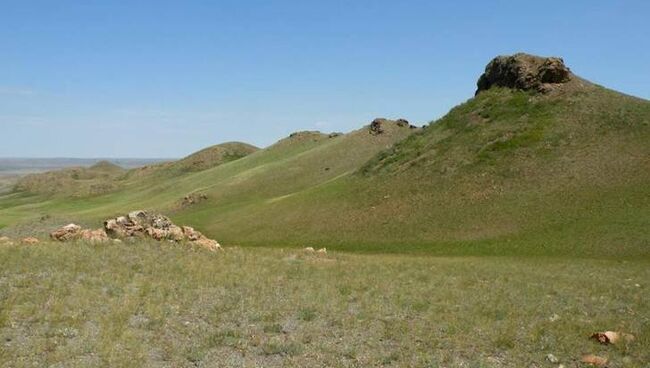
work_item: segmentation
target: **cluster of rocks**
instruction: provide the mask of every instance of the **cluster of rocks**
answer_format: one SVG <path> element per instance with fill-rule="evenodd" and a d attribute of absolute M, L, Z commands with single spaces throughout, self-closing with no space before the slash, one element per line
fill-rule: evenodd
<path fill-rule="evenodd" d="M 394 121 L 388 119 L 382 118 L 375 118 L 371 123 L 369 127 L 369 133 L 373 135 L 377 135 L 381 134 L 385 132 L 385 125 L 388 124 L 393 123 L 400 127 L 407 127 L 411 129 L 416 129 L 417 127 L 411 124 L 405 119 L 398 119 Z"/>
<path fill-rule="evenodd" d="M 153 239 L 157 241 L 187 242 L 212 251 L 222 249 L 218 242 L 205 236 L 200 232 L 189 226 L 177 226 L 167 217 L 157 214 L 150 214 L 145 211 L 134 211 L 126 215 L 104 221 L 104 228 L 95 230 L 85 229 L 75 224 L 70 224 L 62 227 L 49 234 L 53 240 L 64 242 L 69 241 L 86 241 L 96 243 L 101 243 L 133 239 Z"/>
<path fill-rule="evenodd" d="M 477 83 L 477 89 L 476 94 L 482 91 L 487 90 L 494 86 L 525 90 L 531 90 L 545 93 L 550 91 L 556 86 L 567 82 L 571 80 L 573 76 L 569 68 L 565 66 L 563 59 L 555 57 L 542 57 L 521 53 L 508 56 L 499 56 L 493 59 L 486 67 L 485 71 L 480 77 Z"/>
<path fill-rule="evenodd" d="M 158 214 L 150 214 L 145 211 L 132 211 L 128 215 L 106 220 L 104 223 L 104 228 L 108 236 L 112 238 L 124 239 L 133 238 L 150 238 L 158 241 L 167 240 L 177 242 L 186 241 L 204 248 L 214 251 L 221 249 L 221 247 L 217 241 L 208 238 L 198 231 L 191 227 L 187 226 L 176 226 L 168 217 Z"/>
<path fill-rule="evenodd" d="M 180 203 L 181 207 L 188 207 L 199 203 L 204 201 L 208 199 L 208 195 L 201 193 L 202 194 L 196 193 L 192 193 L 183 197 Z"/>

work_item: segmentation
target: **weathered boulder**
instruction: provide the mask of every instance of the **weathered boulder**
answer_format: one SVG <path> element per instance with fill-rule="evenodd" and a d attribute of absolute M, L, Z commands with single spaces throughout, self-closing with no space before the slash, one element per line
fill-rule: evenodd
<path fill-rule="evenodd" d="M 569 68 L 565 66 L 563 59 L 555 57 L 542 57 L 521 53 L 508 56 L 499 56 L 495 58 L 486 66 L 485 71 L 480 77 L 477 83 L 477 89 L 476 94 L 489 89 L 495 86 L 523 90 L 531 90 L 541 92 L 547 92 L 553 89 L 553 87 L 567 82 L 571 80 L 573 76 Z"/>
<path fill-rule="evenodd" d="M 211 251 L 217 251 L 222 249 L 219 243 L 216 241 L 203 236 L 197 240 L 190 243 L 198 246 L 208 250 Z"/>
<path fill-rule="evenodd" d="M 104 223 L 104 228 L 109 237 L 114 238 L 120 238 L 133 237 L 143 234 L 144 228 L 129 221 L 124 217 L 119 218 L 106 220 Z"/>
<path fill-rule="evenodd" d="M 110 239 L 106 233 L 104 229 L 97 229 L 93 230 L 85 229 L 80 232 L 79 240 L 97 244 L 98 243 L 106 243 L 110 241 Z"/>
<path fill-rule="evenodd" d="M 164 228 L 151 227 L 147 227 L 144 232 L 150 237 L 156 240 L 160 241 L 164 240 L 181 241 L 185 239 L 183 232 L 181 228 L 175 225 L 171 225 Z"/>
<path fill-rule="evenodd" d="M 183 226 L 182 229 L 184 235 L 189 242 L 212 251 L 220 250 L 221 248 L 220 244 L 216 241 L 208 238 L 198 231 L 191 227 L 187 226 Z"/>
<path fill-rule="evenodd" d="M 69 224 L 56 230 L 50 234 L 52 240 L 63 242 L 74 241 L 84 241 L 94 243 L 102 243 L 107 242 L 110 240 L 104 229 L 98 229 L 92 230 L 88 229 L 84 229 L 80 226 L 75 224 Z"/>
<path fill-rule="evenodd" d="M 71 223 L 60 228 L 49 234 L 52 240 L 59 241 L 63 242 L 79 238 L 82 230 L 81 226 Z"/>
<path fill-rule="evenodd" d="M 389 120 L 382 118 L 375 118 L 371 123 L 369 129 L 369 133 L 373 135 L 378 135 L 383 133 L 384 131 L 383 124 L 387 123 Z"/>
<path fill-rule="evenodd" d="M 40 243 L 40 241 L 38 238 L 32 237 L 26 237 L 21 240 L 21 243 L 27 245 L 34 245 Z"/>

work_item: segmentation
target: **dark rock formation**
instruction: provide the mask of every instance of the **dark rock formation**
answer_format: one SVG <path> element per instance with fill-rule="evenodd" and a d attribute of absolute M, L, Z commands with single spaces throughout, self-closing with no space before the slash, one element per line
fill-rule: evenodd
<path fill-rule="evenodd" d="M 388 122 L 389 120 L 382 118 L 375 118 L 371 123 L 369 129 L 370 134 L 375 135 L 383 134 L 384 130 L 382 126 L 382 125 Z"/>
<path fill-rule="evenodd" d="M 369 133 L 372 135 L 379 135 L 385 133 L 387 129 L 391 129 L 395 127 L 402 128 L 416 129 L 417 127 L 410 124 L 407 120 L 402 118 L 395 120 L 391 120 L 383 118 L 375 118 L 371 123 L 369 127 Z"/>
<path fill-rule="evenodd" d="M 564 61 L 560 58 L 554 57 L 542 57 L 521 53 L 509 56 L 499 56 L 493 59 L 486 67 L 484 74 L 482 74 L 477 83 L 477 94 L 494 86 L 525 90 L 531 90 L 541 92 L 547 92 L 557 85 L 568 82 L 573 76 L 569 68 L 564 65 Z"/>

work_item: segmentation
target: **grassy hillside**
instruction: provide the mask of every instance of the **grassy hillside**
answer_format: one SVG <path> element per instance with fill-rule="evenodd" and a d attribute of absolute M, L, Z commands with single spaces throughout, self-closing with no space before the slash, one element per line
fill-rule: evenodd
<path fill-rule="evenodd" d="M 228 208 L 261 207 L 297 192 L 322 185 L 339 177 L 348 176 L 380 151 L 388 148 L 416 130 L 388 121 L 383 124 L 384 131 L 377 135 L 370 134 L 368 127 L 343 135 L 329 135 L 316 132 L 298 132 L 266 149 L 258 151 L 243 158 L 231 161 L 203 171 L 179 173 L 178 167 L 185 167 L 185 161 L 132 170 L 123 177 L 120 189 L 106 194 L 78 199 L 67 197 L 48 196 L 21 191 L 0 197 L 0 224 L 9 225 L 18 223 L 22 226 L 5 229 L 5 233 L 46 230 L 61 223 L 71 221 L 96 225 L 108 215 L 112 215 L 136 208 L 155 209 L 176 215 L 195 213 L 206 220 L 217 214 L 225 214 Z M 182 198 L 193 193 L 207 194 L 209 200 L 188 208 L 182 208 Z M 198 223 L 201 227 L 205 222 Z"/>
<path fill-rule="evenodd" d="M 18 180 L 15 188 L 19 191 L 49 195 L 55 195 L 73 197 L 84 197 L 100 195 L 117 189 L 118 185 L 115 180 L 127 171 L 122 168 L 107 161 L 102 161 L 88 168 L 77 167 L 60 170 L 28 175 Z"/>
<path fill-rule="evenodd" d="M 88 168 L 76 167 L 60 170 L 28 175 L 18 181 L 16 185 L 17 191 L 54 197 L 69 197 L 87 198 L 121 190 L 133 185 L 155 180 L 163 180 L 188 173 L 202 171 L 246 156 L 259 149 L 246 143 L 234 142 L 228 142 L 209 147 L 177 161 L 163 162 L 132 169 L 128 171 L 108 161 L 101 161 Z"/>
<path fill-rule="evenodd" d="M 368 127 L 340 136 L 303 131 L 246 157 L 198 172 L 173 169 L 171 163 L 157 175 L 128 175 L 124 189 L 82 200 L 54 199 L 17 192 L 0 197 L 0 225 L 23 223 L 23 229 L 43 228 L 38 220 L 46 215 L 45 225 L 71 220 L 96 224 L 105 217 L 134 208 L 157 209 L 170 213 L 175 222 L 191 224 L 225 244 L 264 246 L 318 246 L 359 251 L 422 252 L 447 255 L 567 255 L 589 257 L 650 257 L 650 102 L 611 91 L 571 75 L 562 75 L 562 83 L 536 83 L 532 89 L 508 88 L 498 84 L 481 89 L 477 95 L 422 130 L 413 130 L 397 122 L 385 122 L 381 135 Z M 181 199 L 192 192 L 206 195 L 207 199 L 191 206 L 182 206 Z M 536 63 L 554 69 L 562 59 L 553 59 L 551 63 Z M 18 231 L 16 226 L 4 232 Z"/>
<path fill-rule="evenodd" d="M 147 166 L 130 171 L 125 179 L 151 176 L 167 177 L 182 175 L 188 173 L 202 171 L 232 161 L 239 159 L 257 151 L 260 148 L 241 142 L 227 142 L 206 148 L 194 153 L 180 160 L 168 162 L 160 164 Z"/>
<path fill-rule="evenodd" d="M 547 95 L 501 88 L 490 89 L 452 110 L 447 116 L 378 155 L 352 175 L 341 176 L 327 183 L 264 203 L 259 201 L 227 206 L 225 202 L 177 214 L 182 220 L 195 223 L 227 242 L 255 245 L 311 245 L 389 251 L 423 250 L 440 254 L 491 254 L 613 256 L 648 256 L 650 249 L 650 169 L 650 103 L 577 80 L 573 84 Z"/>

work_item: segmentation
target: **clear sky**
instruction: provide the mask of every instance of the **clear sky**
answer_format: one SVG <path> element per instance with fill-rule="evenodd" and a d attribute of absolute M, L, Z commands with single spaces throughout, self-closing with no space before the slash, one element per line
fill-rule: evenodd
<path fill-rule="evenodd" d="M 575 73 L 607 87 L 650 99 L 650 1 L 552 1 L 398 1 L 394 0 L 192 1 L 1 0 L 0 11 L 0 157 L 180 157 L 204 147 L 225 141 L 240 140 L 264 147 L 296 130 L 348 131 L 359 128 L 376 117 L 403 118 L 420 125 L 443 115 L 453 106 L 473 96 L 476 80 L 489 60 L 496 55 L 522 51 L 543 55 L 562 56 Z"/>

